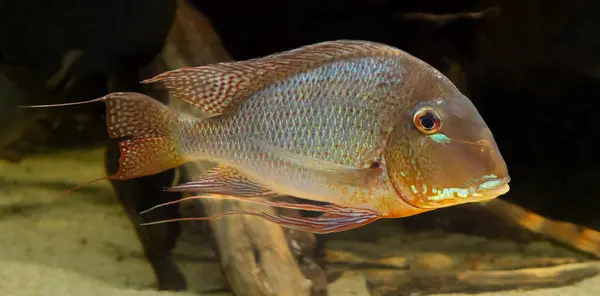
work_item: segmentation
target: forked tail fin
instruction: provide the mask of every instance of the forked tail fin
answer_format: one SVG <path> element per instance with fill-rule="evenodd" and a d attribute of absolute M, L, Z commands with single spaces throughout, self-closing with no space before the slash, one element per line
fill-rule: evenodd
<path fill-rule="evenodd" d="M 179 122 L 179 115 L 176 111 L 146 95 L 135 93 L 114 93 L 106 96 L 105 102 L 107 107 L 106 113 L 108 133 L 113 138 L 130 138 L 119 143 L 121 153 L 119 170 L 109 179 L 119 179 L 123 180 L 150 175 L 181 165 L 184 159 L 179 151 L 177 134 L 175 134 L 176 127 Z"/>
<path fill-rule="evenodd" d="M 119 170 L 113 175 L 88 182 L 69 191 L 88 185 L 94 182 L 107 179 L 120 180 L 126 180 L 155 174 L 180 165 L 184 163 L 184 158 L 179 149 L 178 135 L 174 133 L 176 125 L 179 124 L 179 113 L 171 108 L 148 96 L 139 93 L 127 92 L 110 93 L 100 98 L 83 102 L 49 105 L 23 106 L 27 108 L 34 108 L 77 105 L 102 101 L 106 103 L 106 122 L 109 135 L 113 138 L 127 138 L 119 143 L 120 151 Z"/>

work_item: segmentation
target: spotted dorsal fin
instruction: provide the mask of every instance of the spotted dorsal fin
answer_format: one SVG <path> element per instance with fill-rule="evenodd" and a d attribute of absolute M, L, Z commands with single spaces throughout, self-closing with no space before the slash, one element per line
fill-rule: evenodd
<path fill-rule="evenodd" d="M 270 83 L 324 64 L 345 59 L 354 58 L 398 55 L 401 51 L 388 45 L 365 41 L 339 40 L 318 43 L 263 57 L 244 61 L 220 63 L 195 67 L 187 67 L 165 72 L 142 82 L 147 83 L 163 82 L 171 95 L 213 115 L 217 115 L 224 112 L 234 104 L 247 98 Z"/>

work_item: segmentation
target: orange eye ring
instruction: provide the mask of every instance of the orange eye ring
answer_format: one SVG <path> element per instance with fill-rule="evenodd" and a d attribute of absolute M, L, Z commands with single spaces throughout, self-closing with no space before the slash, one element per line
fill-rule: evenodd
<path fill-rule="evenodd" d="M 417 110 L 413 117 L 413 122 L 415 127 L 422 133 L 428 135 L 434 134 L 438 132 L 441 127 L 441 118 L 437 112 L 433 109 L 429 107 L 425 107 Z"/>

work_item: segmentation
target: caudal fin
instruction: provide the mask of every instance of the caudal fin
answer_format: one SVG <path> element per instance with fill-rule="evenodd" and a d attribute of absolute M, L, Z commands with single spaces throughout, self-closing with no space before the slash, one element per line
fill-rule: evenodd
<path fill-rule="evenodd" d="M 145 95 L 137 93 L 114 93 L 106 96 L 105 102 L 107 107 L 106 116 L 108 132 L 112 138 L 130 138 L 119 143 L 121 156 L 119 170 L 109 179 L 118 179 L 123 180 L 155 174 L 182 164 L 184 159 L 179 150 L 177 136 L 174 132 L 178 122 L 178 113 L 167 106 Z"/>
<path fill-rule="evenodd" d="M 51 107 L 77 105 L 102 101 L 106 104 L 106 122 L 109 135 L 113 138 L 127 138 L 119 143 L 120 151 L 119 170 L 113 175 L 91 181 L 77 187 L 77 188 L 88 185 L 94 182 L 107 179 L 124 180 L 151 175 L 183 164 L 185 158 L 179 153 L 177 136 L 174 131 L 177 124 L 179 115 L 176 111 L 154 99 L 143 94 L 130 92 L 116 92 L 91 101 L 51 105 L 23 106 L 29 108 Z"/>

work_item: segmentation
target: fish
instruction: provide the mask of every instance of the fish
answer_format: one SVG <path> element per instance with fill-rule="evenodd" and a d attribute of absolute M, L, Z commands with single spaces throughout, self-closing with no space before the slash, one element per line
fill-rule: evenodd
<path fill-rule="evenodd" d="M 464 203 L 488 201 L 508 192 L 510 179 L 507 167 L 491 131 L 474 105 L 445 75 L 424 61 L 398 48 L 382 43 L 360 40 L 335 40 L 316 43 L 253 59 L 174 69 L 141 81 L 145 84 L 161 83 L 173 97 L 209 115 L 202 118 L 161 103 L 144 94 L 133 92 L 115 92 L 90 101 L 53 105 L 41 105 L 28 107 L 49 107 L 103 102 L 106 106 L 107 131 L 111 138 L 120 139 L 119 171 L 103 179 L 125 180 L 151 175 L 192 162 L 211 161 L 217 165 L 197 179 L 164 189 L 173 192 L 189 192 L 196 195 L 158 205 L 141 213 L 169 204 L 197 198 L 243 201 L 283 208 L 321 212 L 317 217 L 293 217 L 259 211 L 232 211 L 209 217 L 191 217 L 151 222 L 144 225 L 185 220 L 207 220 L 235 214 L 247 214 L 261 217 L 287 228 L 322 234 L 349 230 L 386 218 L 401 218 Z M 277 201 L 283 195 L 320 204 Z"/>

